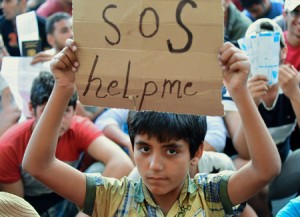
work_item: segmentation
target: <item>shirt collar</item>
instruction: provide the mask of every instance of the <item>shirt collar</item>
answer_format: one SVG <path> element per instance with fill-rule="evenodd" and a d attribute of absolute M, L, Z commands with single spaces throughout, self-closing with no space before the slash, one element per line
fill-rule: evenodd
<path fill-rule="evenodd" d="M 145 199 L 147 202 L 147 203 L 154 207 L 158 206 L 157 205 L 153 200 L 150 193 L 145 185 L 142 181 L 142 179 L 140 179 L 140 181 L 136 184 L 134 192 L 134 200 L 138 203 L 142 203 Z M 187 193 L 193 194 L 197 190 L 197 186 L 192 180 L 189 175 L 188 175 L 185 181 L 179 197 L 179 202 L 180 204 L 183 202 L 187 195 Z"/>

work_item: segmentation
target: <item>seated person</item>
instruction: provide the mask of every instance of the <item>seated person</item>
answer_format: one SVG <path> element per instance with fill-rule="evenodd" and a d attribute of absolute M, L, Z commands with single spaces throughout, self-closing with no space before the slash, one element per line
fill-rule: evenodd
<path fill-rule="evenodd" d="M 272 19 L 282 14 L 283 5 L 283 1 L 275 0 L 240 0 L 241 4 L 244 9 L 244 11 L 245 15 L 249 17 L 252 21 L 254 21 L 261 18 L 267 18 Z"/>
<path fill-rule="evenodd" d="M 300 196 L 297 197 L 291 200 L 277 213 L 276 217 L 299 217 L 300 215 Z"/>
<path fill-rule="evenodd" d="M 23 197 L 37 210 L 40 215 L 48 211 L 48 209 L 62 201 L 63 198 L 41 183 L 22 169 L 21 164 L 27 145 L 34 129 L 37 125 L 48 101 L 54 85 L 54 77 L 49 72 L 43 72 L 34 80 L 31 91 L 29 110 L 31 111 L 33 118 L 16 125 L 7 130 L 0 139 L 0 190 L 8 192 Z M 82 153 L 88 154 L 98 161 L 104 164 L 105 168 L 101 171 L 104 176 L 119 178 L 129 174 L 133 168 L 133 164 L 129 157 L 114 143 L 103 135 L 94 125 L 91 121 L 86 118 L 74 115 L 77 99 L 77 95 L 73 94 L 64 113 L 63 118 L 58 129 L 59 137 L 55 142 L 57 145 L 56 157 L 74 168 L 79 168 Z M 62 176 L 67 180 L 66 176 Z"/>
<path fill-rule="evenodd" d="M 247 37 L 256 33 L 268 31 L 270 32 L 275 31 L 281 33 L 280 44 L 280 62 L 278 83 L 271 86 L 268 84 L 268 80 L 265 76 L 261 75 L 252 76 L 247 82 L 251 95 L 256 104 L 257 108 L 269 131 L 277 147 L 277 152 L 279 153 L 282 164 L 282 169 L 279 175 L 269 184 L 267 190 L 270 192 L 258 196 L 257 198 L 266 198 L 264 202 L 257 202 L 257 208 L 253 207 L 262 216 L 270 216 L 269 200 L 281 199 L 299 192 L 300 186 L 300 169 L 297 165 L 300 154 L 300 149 L 291 151 L 290 140 L 295 125 L 300 125 L 300 91 L 298 78 L 298 72 L 291 64 L 284 64 L 287 50 L 283 34 L 280 27 L 271 19 L 263 18 L 254 22 L 248 29 L 246 33 Z M 232 139 L 234 147 L 238 154 L 234 161 L 237 169 L 241 168 L 251 160 L 248 148 L 248 143 L 245 139 L 239 113 L 235 104 L 230 97 L 225 88 L 223 94 L 223 102 L 226 113 L 225 118 L 229 133 Z"/>
<path fill-rule="evenodd" d="M 5 46 L 10 56 L 20 56 L 20 50 L 18 40 L 18 35 L 16 27 L 16 17 L 27 12 L 27 0 L 2 0 L 1 3 L 1 7 L 4 13 L 3 14 L 0 18 L 0 31 L 2 35 Z M 47 43 L 45 29 L 45 22 L 46 22 L 44 18 L 37 16 L 37 21 L 39 32 L 39 39 L 41 42 L 41 50 L 45 50 L 49 48 L 49 44 Z"/>
<path fill-rule="evenodd" d="M 134 182 L 125 176 L 120 180 L 106 177 L 100 174 L 85 174 L 72 168 L 55 157 L 56 147 L 56 141 L 59 136 L 59 129 L 68 102 L 75 90 L 75 76 L 80 64 L 76 55 L 78 48 L 72 40 L 68 40 L 66 44 L 67 48 L 53 59 L 51 67 L 56 79 L 56 83 L 48 103 L 38 125 L 34 130 L 25 153 L 22 165 L 25 170 L 56 192 L 77 204 L 86 214 L 95 216 L 148 216 L 152 215 L 161 216 L 175 216 L 179 215 L 188 216 L 221 216 L 239 214 L 244 207 L 240 204 L 252 197 L 273 179 L 280 171 L 281 165 L 276 147 L 261 118 L 245 84 L 250 70 L 250 64 L 244 53 L 229 43 L 225 43 L 220 49 L 219 60 L 223 73 L 224 83 L 237 104 L 241 115 L 246 138 L 249 142 L 248 146 L 252 161 L 242 169 L 237 171 L 224 171 L 217 174 L 197 174 L 194 178 L 190 178 L 189 173 L 190 165 L 196 165 L 201 157 L 203 143 L 206 131 L 206 122 L 203 116 L 156 112 L 152 111 L 133 111 L 129 112 L 128 125 L 130 139 L 134 148 L 134 157 L 137 168 L 142 178 L 140 182 Z"/>

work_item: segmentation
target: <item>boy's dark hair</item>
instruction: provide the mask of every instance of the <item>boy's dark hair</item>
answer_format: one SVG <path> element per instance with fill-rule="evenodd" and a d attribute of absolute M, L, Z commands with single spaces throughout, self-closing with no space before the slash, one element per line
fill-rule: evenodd
<path fill-rule="evenodd" d="M 154 137 L 161 143 L 170 141 L 171 140 L 178 140 L 182 139 L 186 141 L 189 145 L 190 153 L 191 158 L 193 158 L 199 147 L 201 143 L 203 143 L 207 128 L 206 120 L 205 116 L 188 115 L 184 114 L 165 113 L 150 111 L 130 111 L 128 117 L 128 127 L 130 139 L 133 146 L 134 146 L 134 139 L 136 135 L 141 134 L 146 134 L 149 138 Z"/>
<path fill-rule="evenodd" d="M 35 110 L 37 106 L 44 105 L 49 99 L 51 93 L 54 86 L 55 80 L 53 76 L 50 72 L 44 71 L 39 74 L 39 76 L 34 79 L 31 89 L 31 93 L 30 98 L 32 106 Z M 75 92 L 69 102 L 68 106 L 72 106 L 75 111 L 76 107 L 77 95 Z"/>
<path fill-rule="evenodd" d="M 246 8 L 246 9 L 251 7 L 255 4 L 262 4 L 262 1 L 264 0 L 240 0 L 240 2 L 242 6 L 242 7 Z"/>
<path fill-rule="evenodd" d="M 68 13 L 62 12 L 57 12 L 48 17 L 46 21 L 46 25 L 45 28 L 46 34 L 53 34 L 54 30 L 54 25 L 55 23 L 60 21 L 63 20 L 67 20 L 71 18 L 71 17 Z"/>

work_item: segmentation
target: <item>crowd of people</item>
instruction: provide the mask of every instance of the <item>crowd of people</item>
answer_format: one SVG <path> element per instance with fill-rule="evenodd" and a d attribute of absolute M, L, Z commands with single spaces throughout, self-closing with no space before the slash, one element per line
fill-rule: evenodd
<path fill-rule="evenodd" d="M 221 0 L 224 11 L 224 42 L 217 57 L 223 73 L 222 101 L 225 113 L 224 117 L 188 115 L 147 111 L 93 107 L 82 105 L 78 100 L 75 83 L 76 72 L 81 64 L 77 58 L 77 43 L 73 40 L 72 17 L 72 0 L 1 0 L 0 34 L 3 41 L 0 45 L 0 68 L 3 56 L 21 56 L 16 27 L 16 17 L 29 11 L 36 11 L 41 49 L 33 56 L 31 64 L 41 63 L 49 70 L 41 71 L 32 84 L 28 106 L 31 115 L 25 117 L 22 109 L 17 106 L 7 81 L 0 75 L 0 216 L 80 217 L 85 216 L 238 216 L 246 217 L 300 216 L 300 169 L 297 165 L 300 154 L 299 132 L 300 118 L 300 0 Z M 279 71 L 278 83 L 270 85 L 264 75 L 253 75 L 250 58 L 239 48 L 238 39 L 263 32 L 278 32 L 280 36 Z M 278 213 L 273 212 L 272 201 L 287 198 L 294 197 L 281 206 Z"/>

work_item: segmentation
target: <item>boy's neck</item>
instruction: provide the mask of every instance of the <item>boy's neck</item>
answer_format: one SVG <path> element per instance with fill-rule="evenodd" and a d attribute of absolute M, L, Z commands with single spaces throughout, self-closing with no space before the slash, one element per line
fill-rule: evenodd
<path fill-rule="evenodd" d="M 153 195 L 151 192 L 151 195 L 154 201 L 161 209 L 165 216 L 166 216 L 171 209 L 174 204 L 178 199 L 180 196 L 181 191 L 184 184 L 184 182 L 183 181 L 181 188 L 178 188 L 181 190 L 175 190 L 164 195 Z"/>

